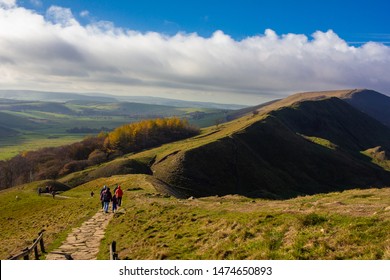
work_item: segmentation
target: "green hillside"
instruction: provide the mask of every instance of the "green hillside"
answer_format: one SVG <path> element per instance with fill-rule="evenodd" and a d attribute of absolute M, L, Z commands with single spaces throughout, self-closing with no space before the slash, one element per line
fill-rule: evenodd
<path fill-rule="evenodd" d="M 0 124 L 3 128 L 8 129 L 33 130 L 39 128 L 39 124 L 29 119 L 24 118 L 13 114 L 8 112 L 0 112 Z"/>
<path fill-rule="evenodd" d="M 49 252 L 55 250 L 73 228 L 78 226 L 101 208 L 97 197 L 91 198 L 90 191 L 98 193 L 102 186 L 121 185 L 125 192 L 123 207 L 114 216 L 108 227 L 100 247 L 98 259 L 109 259 L 109 243 L 116 240 L 120 259 L 390 259 L 389 243 L 390 235 L 390 166 L 389 162 L 390 140 L 390 128 L 339 98 L 332 94 L 306 97 L 294 96 L 262 106 L 238 119 L 202 129 L 201 135 L 121 157 L 62 177 L 56 182 L 36 182 L 0 191 L 0 227 L 0 258 L 4 259 L 26 247 L 41 229 L 45 229 L 45 240 Z M 55 183 L 63 191 L 56 199 L 36 193 L 37 187 Z"/>
<path fill-rule="evenodd" d="M 201 135 L 115 160 L 89 170 L 75 173 L 61 179 L 65 183 L 75 186 L 96 178 L 118 174 L 136 173 L 151 174 L 163 183 L 162 191 L 178 197 L 238 194 L 252 197 L 279 198 L 288 198 L 306 194 L 311 194 L 355 188 L 390 186 L 390 172 L 388 160 L 378 160 L 365 151 L 379 146 L 386 154 L 390 149 L 390 129 L 338 98 L 320 98 L 315 101 L 292 102 L 289 106 L 275 107 L 275 103 L 270 104 L 272 109 L 263 108 L 268 114 L 251 114 L 218 127 L 211 127 L 203 130 Z"/>
<path fill-rule="evenodd" d="M 56 250 L 72 228 L 77 227 L 100 210 L 100 200 L 96 197 L 90 198 L 90 191 L 98 193 L 103 184 L 110 186 L 120 183 L 124 191 L 123 206 L 114 216 L 107 229 L 100 247 L 99 259 L 109 259 L 109 244 L 116 240 L 119 259 L 321 259 L 390 259 L 388 241 L 390 237 L 390 189 L 377 189 L 355 190 L 299 197 L 288 200 L 278 200 L 252 199 L 236 195 L 183 200 L 160 194 L 155 189 L 156 183 L 153 177 L 145 175 L 125 175 L 98 179 L 59 194 L 55 199 L 45 195 L 37 196 L 36 188 L 55 182 L 36 182 L 0 192 L 0 227 L 0 259 L 5 259 L 30 245 L 40 230 L 45 229 L 44 239 L 47 252 Z"/>
<path fill-rule="evenodd" d="M 152 167 L 154 175 L 185 196 L 197 196 L 222 195 L 238 193 L 243 195 L 276 198 L 285 198 L 302 194 L 310 194 L 351 188 L 390 185 L 390 173 L 380 166 L 373 164 L 369 158 L 360 153 L 369 148 L 380 146 L 386 150 L 390 150 L 390 129 L 338 99 L 334 98 L 320 101 L 307 101 L 296 104 L 292 107 L 284 107 L 261 117 L 247 126 L 225 136 L 215 138 L 208 143 L 195 148 L 182 150 L 178 147 L 176 153 L 155 163 Z M 306 136 L 324 139 L 338 148 L 332 149 L 308 140 Z"/>
<path fill-rule="evenodd" d="M 370 90 L 356 90 L 350 97 L 345 99 L 347 103 L 348 103 L 363 112 L 373 117 L 389 127 L 390 127 L 390 97 L 384 95 L 374 91 Z"/>
<path fill-rule="evenodd" d="M 7 128 L 2 126 L 0 126 L 0 138 L 4 138 L 17 135 L 18 133 L 18 132 L 12 129 Z"/>
<path fill-rule="evenodd" d="M 267 111 L 274 110 L 281 107 L 290 106 L 297 102 L 312 100 L 322 100 L 320 99 L 335 97 L 343 100 L 355 108 L 377 120 L 383 124 L 390 126 L 390 97 L 375 91 L 367 89 L 347 89 L 345 90 L 311 92 L 306 92 L 294 94 L 286 98 L 276 102 L 271 106 L 265 107 L 263 111 Z"/>

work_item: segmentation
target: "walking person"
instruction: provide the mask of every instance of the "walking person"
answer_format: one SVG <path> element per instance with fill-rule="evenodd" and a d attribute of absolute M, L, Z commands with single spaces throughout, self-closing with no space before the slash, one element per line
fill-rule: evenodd
<path fill-rule="evenodd" d="M 102 192 L 101 199 L 103 202 L 103 209 L 105 213 L 108 213 L 109 205 L 109 204 L 112 200 L 112 195 L 110 191 L 110 187 L 109 189 L 108 187 Z"/>
<path fill-rule="evenodd" d="M 123 190 L 122 190 L 120 185 L 118 185 L 115 193 L 118 201 L 118 206 L 121 206 L 123 194 Z"/>
<path fill-rule="evenodd" d="M 107 187 L 105 184 L 104 186 L 100 191 L 100 197 L 102 209 L 104 208 L 104 202 L 102 198 L 103 191 L 104 192 L 107 188 Z"/>
<path fill-rule="evenodd" d="M 115 213 L 117 209 L 118 201 L 116 194 L 114 194 L 112 198 L 112 212 Z"/>

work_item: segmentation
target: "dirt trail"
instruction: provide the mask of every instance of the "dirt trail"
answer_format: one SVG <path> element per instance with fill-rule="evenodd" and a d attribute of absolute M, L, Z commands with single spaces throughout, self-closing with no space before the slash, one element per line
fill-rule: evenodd
<path fill-rule="evenodd" d="M 46 258 L 48 260 L 64 260 L 68 259 L 81 260 L 92 260 L 96 259 L 99 249 L 101 240 L 104 236 L 105 230 L 113 216 L 113 213 L 105 213 L 100 209 L 93 217 L 86 221 L 78 228 L 73 229 L 71 233 L 67 237 L 67 238 L 59 248 L 54 251 L 49 253 Z"/>

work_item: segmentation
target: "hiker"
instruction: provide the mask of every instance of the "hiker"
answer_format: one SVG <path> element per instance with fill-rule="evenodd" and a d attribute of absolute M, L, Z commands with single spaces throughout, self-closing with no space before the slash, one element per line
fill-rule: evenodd
<path fill-rule="evenodd" d="M 51 193 L 54 200 L 56 193 L 56 192 L 54 187 L 51 187 Z"/>
<path fill-rule="evenodd" d="M 102 192 L 101 199 L 103 202 L 103 209 L 105 213 L 108 213 L 108 210 L 110 201 L 112 201 L 112 195 L 110 191 L 110 187 L 109 189 L 108 187 Z"/>
<path fill-rule="evenodd" d="M 117 195 L 115 193 L 112 197 L 112 212 L 115 213 L 117 209 L 118 201 Z"/>
<path fill-rule="evenodd" d="M 91 190 L 90 196 L 93 197 L 94 196 L 94 192 L 92 191 Z"/>
<path fill-rule="evenodd" d="M 104 202 L 102 198 L 102 194 L 107 188 L 107 187 L 105 184 L 104 186 L 101 190 L 100 193 L 100 197 L 101 201 L 102 209 L 104 208 Z"/>
<path fill-rule="evenodd" d="M 121 188 L 119 184 L 117 187 L 117 189 L 115 193 L 118 201 L 118 206 L 122 206 L 121 205 L 122 200 L 123 192 Z"/>

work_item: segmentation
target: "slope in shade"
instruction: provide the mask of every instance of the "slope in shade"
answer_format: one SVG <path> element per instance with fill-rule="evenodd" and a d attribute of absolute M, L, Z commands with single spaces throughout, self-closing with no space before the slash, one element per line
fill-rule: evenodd
<path fill-rule="evenodd" d="M 181 196 L 200 196 L 238 194 L 254 197 L 281 198 L 288 198 L 300 195 L 342 190 L 352 188 L 381 187 L 390 184 L 390 173 L 379 166 L 372 163 L 370 158 L 360 152 L 380 145 L 386 151 L 390 150 L 390 129 L 367 115 L 359 111 L 338 98 L 302 102 L 270 112 L 262 119 L 230 135 L 193 149 L 178 152 L 153 165 L 154 176 L 168 184 L 170 189 L 180 192 Z M 336 148 L 330 148 L 308 140 L 308 136 L 325 139 Z"/>

